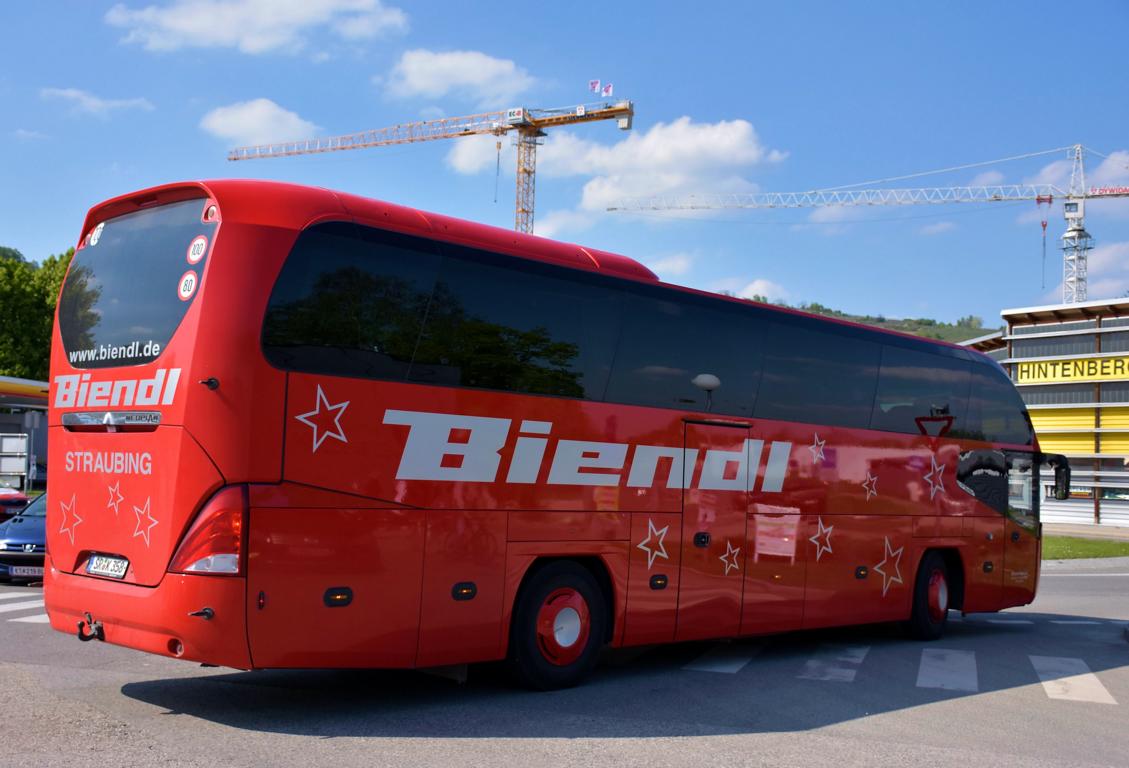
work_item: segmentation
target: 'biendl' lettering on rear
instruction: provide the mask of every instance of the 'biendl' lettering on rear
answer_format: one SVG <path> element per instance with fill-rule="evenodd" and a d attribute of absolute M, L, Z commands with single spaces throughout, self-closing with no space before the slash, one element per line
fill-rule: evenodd
<path fill-rule="evenodd" d="M 65 408 L 172 405 L 181 373 L 181 368 L 157 369 L 153 378 L 132 379 L 93 380 L 90 373 L 62 375 L 54 377 L 55 392 L 54 407 Z"/>

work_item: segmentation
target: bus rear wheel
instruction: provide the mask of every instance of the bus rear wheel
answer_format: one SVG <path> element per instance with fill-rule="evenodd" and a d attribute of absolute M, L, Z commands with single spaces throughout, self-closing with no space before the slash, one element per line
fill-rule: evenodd
<path fill-rule="evenodd" d="M 575 562 L 560 561 L 549 564 L 533 574 L 522 590 L 515 610 L 511 633 L 511 658 L 514 670 L 520 681 L 531 688 L 548 690 L 573 686 L 582 680 L 594 667 L 605 636 L 605 601 L 599 585 L 588 570 Z"/>
<path fill-rule="evenodd" d="M 942 636 L 946 628 L 950 593 L 950 580 L 947 565 L 944 558 L 939 552 L 931 551 L 923 557 L 916 576 L 912 612 L 907 627 L 909 634 L 916 639 L 927 640 L 935 640 Z"/>

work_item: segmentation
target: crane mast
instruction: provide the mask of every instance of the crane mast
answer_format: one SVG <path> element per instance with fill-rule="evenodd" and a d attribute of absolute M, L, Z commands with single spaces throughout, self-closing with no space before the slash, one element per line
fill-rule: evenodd
<path fill-rule="evenodd" d="M 419 121 L 355 133 L 326 137 L 239 147 L 229 151 L 228 161 L 237 161 L 325 153 L 487 134 L 501 136 L 513 130 L 517 133 L 517 156 L 515 230 L 532 234 L 534 223 L 535 183 L 537 149 L 548 128 L 614 119 L 621 131 L 632 128 L 633 104 L 630 100 L 577 105 L 555 109 L 529 109 L 522 107 L 465 116 Z"/>
<path fill-rule="evenodd" d="M 1063 149 L 1070 153 L 1072 168 L 1069 188 L 1065 190 L 1053 184 L 1028 184 L 888 189 L 830 189 L 801 192 L 767 192 L 678 196 L 659 196 L 624 199 L 606 210 L 627 212 L 727 209 L 749 209 L 886 206 L 1017 201 L 1031 201 L 1050 204 L 1057 198 L 1063 200 L 1063 213 L 1067 229 L 1062 236 L 1063 266 L 1063 303 L 1075 303 L 1087 300 L 1087 259 L 1095 244 L 1084 226 L 1085 201 L 1089 199 L 1129 197 L 1129 187 L 1086 189 L 1082 144 Z"/>

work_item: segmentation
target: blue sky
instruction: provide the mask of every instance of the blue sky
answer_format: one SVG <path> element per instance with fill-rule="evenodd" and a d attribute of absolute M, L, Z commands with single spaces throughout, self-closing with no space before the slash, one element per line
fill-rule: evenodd
<path fill-rule="evenodd" d="M 821 189 L 1082 143 L 1108 156 L 1086 158 L 1094 183 L 1129 184 L 1129 59 L 1124 54 L 1129 5 L 1123 2 L 783 3 L 466 4 L 364 0 L 127 0 L 121 3 L 43 2 L 8 10 L 1 62 L 0 241 L 36 260 L 74 244 L 86 209 L 106 197 L 173 180 L 249 176 L 320 185 L 506 227 L 513 225 L 514 148 L 505 140 L 496 203 L 494 140 L 459 139 L 314 156 L 228 163 L 228 148 L 258 141 L 346 133 L 444 115 L 455 116 L 515 106 L 558 107 L 590 101 L 589 79 L 613 82 L 616 97 L 634 100 L 637 115 L 631 133 L 600 122 L 552 132 L 539 154 L 536 232 L 630 255 L 675 283 L 829 305 L 853 312 L 946 319 L 975 313 L 994 325 L 1001 308 L 1056 302 L 1061 280 L 1061 210 L 1041 215 L 1032 202 L 856 210 L 715 211 L 704 214 L 608 214 L 605 205 L 628 195 Z M 1086 225 L 1099 246 L 1091 256 L 1090 298 L 1105 298 L 1129 292 L 1129 199 L 1090 204 Z M 902 182 L 922 186 L 1064 180 L 1065 153 L 1003 163 Z M 1045 288 L 1041 276 L 1040 218 L 1049 217 Z"/>

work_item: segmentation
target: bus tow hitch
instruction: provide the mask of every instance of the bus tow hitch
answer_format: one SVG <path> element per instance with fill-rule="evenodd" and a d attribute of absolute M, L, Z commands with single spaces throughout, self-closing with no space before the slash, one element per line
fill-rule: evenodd
<path fill-rule="evenodd" d="M 95 621 L 89 612 L 84 613 L 85 620 L 80 620 L 77 624 L 77 635 L 79 640 L 83 642 L 87 642 L 93 639 L 104 641 L 105 637 L 103 626 L 100 621 Z M 86 633 L 84 629 L 87 625 L 90 629 L 90 633 Z"/>

